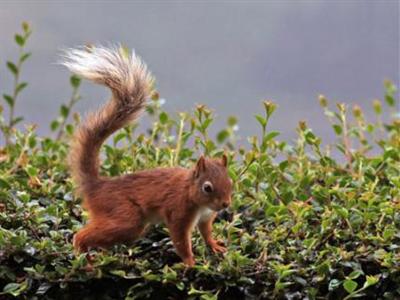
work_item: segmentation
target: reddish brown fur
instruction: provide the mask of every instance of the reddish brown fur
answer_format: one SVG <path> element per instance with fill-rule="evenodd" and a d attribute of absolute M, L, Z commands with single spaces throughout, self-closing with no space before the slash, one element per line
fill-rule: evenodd
<path fill-rule="evenodd" d="M 78 130 L 71 148 L 70 159 L 71 170 L 85 201 L 85 206 L 89 212 L 89 223 L 74 235 L 74 246 L 77 251 L 86 251 L 91 247 L 99 247 L 106 248 L 119 243 L 128 243 L 138 238 L 150 223 L 164 222 L 169 229 L 170 235 L 178 254 L 186 265 L 191 266 L 195 264 L 191 244 L 191 232 L 196 223 L 205 241 L 214 252 L 223 252 L 227 249 L 212 237 L 212 224 L 218 210 L 225 208 L 230 205 L 232 184 L 227 173 L 227 159 L 224 155 L 222 159 L 208 159 L 201 157 L 193 169 L 173 168 L 154 169 L 114 178 L 103 178 L 98 175 L 98 155 L 101 145 L 109 135 L 138 117 L 150 92 L 151 77 L 142 63 L 135 61 L 136 57 L 126 58 L 117 52 L 106 49 L 92 49 L 90 53 L 80 52 L 75 56 L 74 51 L 69 57 L 71 62 L 65 64 L 83 76 L 110 87 L 113 92 L 112 100 L 99 111 L 89 116 L 86 121 Z M 106 62 L 114 71 L 110 72 L 97 64 L 87 66 L 80 59 L 91 55 L 96 59 Z M 211 193 L 205 189 L 205 185 L 212 187 Z"/>

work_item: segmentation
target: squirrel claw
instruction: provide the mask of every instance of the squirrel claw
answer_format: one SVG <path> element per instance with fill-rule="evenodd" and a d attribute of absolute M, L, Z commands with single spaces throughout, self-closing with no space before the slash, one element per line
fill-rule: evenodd
<path fill-rule="evenodd" d="M 187 266 L 186 267 L 190 268 L 194 266 L 195 264 L 195 260 L 192 258 L 186 258 L 188 259 L 183 259 L 183 263 Z"/>
<path fill-rule="evenodd" d="M 224 253 L 228 250 L 227 249 L 224 245 L 224 242 L 219 240 L 215 241 L 214 241 L 210 244 L 211 250 L 215 253 Z"/>
<path fill-rule="evenodd" d="M 221 246 L 225 247 L 225 245 L 224 241 L 220 240 L 216 240 L 216 243 Z"/>

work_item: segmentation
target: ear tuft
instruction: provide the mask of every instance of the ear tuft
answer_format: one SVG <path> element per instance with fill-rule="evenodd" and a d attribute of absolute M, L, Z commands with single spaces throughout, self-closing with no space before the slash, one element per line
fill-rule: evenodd
<path fill-rule="evenodd" d="M 228 159 L 225 153 L 224 153 L 221 160 L 223 166 L 226 167 L 227 167 L 228 163 Z"/>
<path fill-rule="evenodd" d="M 195 177 L 197 177 L 203 172 L 205 172 L 206 168 L 206 164 L 205 157 L 202 155 L 201 155 L 196 164 L 195 171 Z"/>

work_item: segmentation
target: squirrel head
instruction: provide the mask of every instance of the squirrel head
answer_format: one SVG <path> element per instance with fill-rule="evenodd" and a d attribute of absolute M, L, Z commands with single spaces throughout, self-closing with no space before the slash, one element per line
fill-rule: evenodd
<path fill-rule="evenodd" d="M 231 204 L 232 182 L 228 174 L 227 165 L 227 158 L 225 154 L 221 159 L 209 159 L 202 156 L 199 158 L 193 171 L 193 177 L 195 190 L 193 200 L 199 205 L 210 209 L 216 211 L 227 208 Z"/>

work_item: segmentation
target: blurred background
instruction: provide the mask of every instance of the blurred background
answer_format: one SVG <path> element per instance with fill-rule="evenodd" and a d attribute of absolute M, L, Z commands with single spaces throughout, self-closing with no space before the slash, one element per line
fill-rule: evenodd
<path fill-rule="evenodd" d="M 399 1 L 316 1 L 122 1 L 0 1 L 0 93 L 11 92 L 12 78 L 5 66 L 6 60 L 16 60 L 17 54 L 13 33 L 19 32 L 22 21 L 30 22 L 33 32 L 26 48 L 34 53 L 24 67 L 22 79 L 30 84 L 18 100 L 16 111 L 25 117 L 25 123 L 37 123 L 39 134 L 50 134 L 49 124 L 58 114 L 59 106 L 70 98 L 69 73 L 61 66 L 56 64 L 60 49 L 88 43 L 102 43 L 119 42 L 136 50 L 145 60 L 157 79 L 157 86 L 162 98 L 167 99 L 164 108 L 170 112 L 189 111 L 202 102 L 215 110 L 217 117 L 214 132 L 224 123 L 229 115 L 239 116 L 239 133 L 245 143 L 245 136 L 258 134 L 260 130 L 253 114 L 262 113 L 262 99 L 273 99 L 279 106 L 271 122 L 271 129 L 282 131 L 281 138 L 292 139 L 296 136 L 295 130 L 299 120 L 305 120 L 325 142 L 332 141 L 334 134 L 317 102 L 318 95 L 323 94 L 332 102 L 358 103 L 370 113 L 372 100 L 383 96 L 383 80 L 387 78 L 399 84 L 399 9 Z M 98 107 L 108 96 L 107 89 L 84 82 L 81 91 L 83 99 L 76 107 L 81 113 Z"/>

